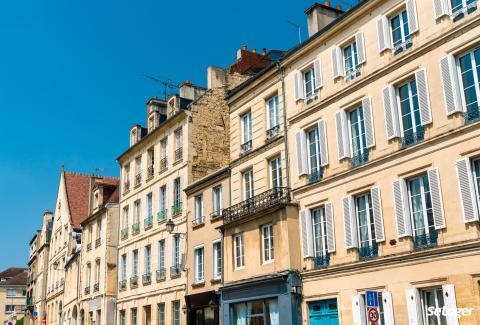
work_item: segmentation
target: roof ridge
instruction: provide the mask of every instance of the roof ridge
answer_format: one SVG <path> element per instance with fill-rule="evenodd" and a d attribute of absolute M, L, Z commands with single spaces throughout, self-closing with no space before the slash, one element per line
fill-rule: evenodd
<path fill-rule="evenodd" d="M 68 174 L 75 175 L 84 176 L 93 177 L 97 177 L 113 179 L 121 179 L 118 177 L 114 176 L 110 176 L 95 174 L 90 174 L 73 171 L 65 171 L 67 170 L 63 171 Z"/>

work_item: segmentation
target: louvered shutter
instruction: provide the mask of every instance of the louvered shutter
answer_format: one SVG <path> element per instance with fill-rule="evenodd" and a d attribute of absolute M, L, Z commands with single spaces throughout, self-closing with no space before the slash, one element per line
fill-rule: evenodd
<path fill-rule="evenodd" d="M 295 101 L 297 101 L 301 99 L 304 99 L 303 77 L 302 73 L 300 71 L 296 71 L 294 74 L 295 92 Z"/>
<path fill-rule="evenodd" d="M 375 146 L 374 120 L 373 117 L 372 99 L 371 97 L 367 97 L 362 99 L 362 104 L 364 116 L 365 129 L 366 137 L 366 146 L 367 148 L 371 148 Z"/>
<path fill-rule="evenodd" d="M 440 67 L 443 90 L 447 116 L 448 116 L 457 112 L 462 112 L 462 108 L 458 78 L 456 68 L 456 64 L 455 59 L 452 55 L 448 55 L 440 60 Z"/>
<path fill-rule="evenodd" d="M 366 63 L 366 51 L 365 44 L 364 33 L 362 32 L 360 32 L 355 35 L 355 39 L 357 48 L 358 64 L 362 64 Z"/>
<path fill-rule="evenodd" d="M 310 210 L 305 209 L 300 211 L 301 232 L 302 248 L 302 254 L 304 258 L 313 257 L 313 235 L 312 222 Z"/>
<path fill-rule="evenodd" d="M 447 284 L 442 286 L 444 305 L 448 311 L 456 311 L 457 309 L 455 290 L 454 285 L 452 284 Z M 456 313 L 447 313 L 447 317 L 446 315 L 448 325 L 457 325 L 459 324 L 458 320 L 457 315 Z"/>
<path fill-rule="evenodd" d="M 402 179 L 393 182 L 393 197 L 395 214 L 396 218 L 397 232 L 398 237 L 400 238 L 412 235 L 412 232 L 410 218 L 410 211 L 408 201 L 408 192 L 406 186 L 406 182 Z"/>
<path fill-rule="evenodd" d="M 443 203 L 442 195 L 441 191 L 440 178 L 438 168 L 432 168 L 427 171 L 428 175 L 429 182 L 430 192 L 432 203 L 433 216 L 434 218 L 435 229 L 441 229 L 445 228 L 445 223 Z"/>
<path fill-rule="evenodd" d="M 306 175 L 308 173 L 307 169 L 308 169 L 307 159 L 306 136 L 305 131 L 302 130 L 297 132 L 295 137 L 296 139 L 296 144 L 297 164 L 297 168 L 298 176 Z"/>
<path fill-rule="evenodd" d="M 345 241 L 345 245 L 347 249 L 358 247 L 357 232 L 355 213 L 354 200 L 352 196 L 348 196 L 343 198 L 343 217 L 344 221 Z"/>
<path fill-rule="evenodd" d="M 385 116 L 385 120 L 387 133 L 387 139 L 390 140 L 400 136 L 400 132 L 399 127 L 397 105 L 395 90 L 393 86 L 390 85 L 382 89 Z"/>
<path fill-rule="evenodd" d="M 433 0 L 434 9 L 435 19 L 437 19 L 441 17 L 449 14 L 449 6 L 447 2 L 446 1 L 448 0 Z"/>
<path fill-rule="evenodd" d="M 323 76 L 322 71 L 321 60 L 320 59 L 316 59 L 315 61 L 314 59 L 314 70 L 316 86 L 316 89 L 319 89 L 323 87 Z"/>
<path fill-rule="evenodd" d="M 328 149 L 326 131 L 326 124 L 325 120 L 320 120 L 318 123 L 319 140 L 320 148 L 320 152 L 321 166 L 323 167 L 327 166 L 329 162 L 328 159 Z"/>
<path fill-rule="evenodd" d="M 394 320 L 393 305 L 392 295 L 391 292 L 385 291 L 384 291 L 380 294 L 382 294 L 382 300 L 384 315 L 383 313 L 384 319 L 384 321 L 385 325 L 393 325 L 395 324 Z"/>
<path fill-rule="evenodd" d="M 411 35 L 419 30 L 418 21 L 417 11 L 416 4 L 415 0 L 407 0 L 406 2 L 406 6 L 408 19 L 409 28 Z"/>
<path fill-rule="evenodd" d="M 422 309 L 420 297 L 418 289 L 414 288 L 410 288 L 406 290 L 407 309 L 408 313 L 409 325 L 423 325 Z"/>
<path fill-rule="evenodd" d="M 418 99 L 420 111 L 421 124 L 424 125 L 430 124 L 432 121 L 430 101 L 429 94 L 427 76 L 425 68 L 415 71 L 415 75 L 417 88 Z"/>
<path fill-rule="evenodd" d="M 390 24 L 389 19 L 385 16 L 381 16 L 379 20 L 377 22 L 377 37 L 379 52 L 381 53 L 388 49 L 392 49 L 392 43 L 390 29 Z"/>
<path fill-rule="evenodd" d="M 336 128 L 337 138 L 337 142 L 338 156 L 339 160 L 344 159 L 346 156 L 344 146 L 344 139 L 343 130 L 342 111 L 338 111 L 335 116 Z"/>
<path fill-rule="evenodd" d="M 343 58 L 342 49 L 336 46 L 334 47 L 333 47 L 331 52 L 332 62 L 332 66 L 333 78 L 335 79 L 339 77 L 344 77 Z"/>
<path fill-rule="evenodd" d="M 325 202 L 325 215 L 326 225 L 327 245 L 327 249 L 329 253 L 331 253 L 335 252 L 336 248 L 335 241 L 334 224 L 333 213 L 333 206 L 331 202 L 327 202 L 326 204 Z"/>
<path fill-rule="evenodd" d="M 465 159 L 457 160 L 456 163 L 456 170 L 459 190 L 464 222 L 467 223 L 477 221 L 479 220 L 479 211 L 476 200 L 475 195 L 476 195 L 475 191 L 470 159 L 466 158 Z"/>
<path fill-rule="evenodd" d="M 364 300 L 362 295 L 356 295 L 352 296 L 352 310 L 353 324 L 356 325 L 362 325 L 366 324 L 365 305 Z"/>
<path fill-rule="evenodd" d="M 371 189 L 371 195 L 373 210 L 374 223 L 376 242 L 382 242 L 385 240 L 384 231 L 383 217 L 382 213 L 381 198 L 380 191 L 379 187 L 375 187 Z"/>

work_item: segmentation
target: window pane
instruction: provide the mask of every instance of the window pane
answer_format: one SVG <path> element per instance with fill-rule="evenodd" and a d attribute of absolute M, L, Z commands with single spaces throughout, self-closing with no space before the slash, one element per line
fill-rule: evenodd
<path fill-rule="evenodd" d="M 363 153 L 365 149 L 366 142 L 365 125 L 363 108 L 360 107 L 353 110 L 349 113 L 351 129 L 353 156 L 364 154 Z"/>
<path fill-rule="evenodd" d="M 314 237 L 315 253 L 317 257 L 326 255 L 326 232 L 325 211 L 323 207 L 312 211 Z"/>
<path fill-rule="evenodd" d="M 459 64 L 461 72 L 461 79 L 463 87 L 465 102 L 467 111 L 478 110 L 478 100 L 477 98 L 478 94 L 476 93 L 473 67 L 472 65 L 473 55 L 469 53 L 466 55 L 459 58 Z"/>
<path fill-rule="evenodd" d="M 319 149 L 318 134 L 318 130 L 319 129 L 315 128 L 309 131 L 308 132 L 308 140 L 309 152 L 310 170 L 310 174 L 314 174 L 318 172 L 319 170 Z"/>

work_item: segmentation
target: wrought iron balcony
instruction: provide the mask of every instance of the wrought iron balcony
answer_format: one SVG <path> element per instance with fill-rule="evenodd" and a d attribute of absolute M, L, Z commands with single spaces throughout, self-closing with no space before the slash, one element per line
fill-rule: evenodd
<path fill-rule="evenodd" d="M 92 249 L 92 243 L 90 242 L 89 244 L 88 242 L 86 248 L 88 252 L 89 251 Z"/>
<path fill-rule="evenodd" d="M 250 151 L 251 149 L 252 151 L 252 140 L 250 140 L 245 142 L 240 146 L 241 148 L 241 152 L 242 154 Z"/>
<path fill-rule="evenodd" d="M 139 233 L 140 229 L 140 223 L 138 222 L 132 225 L 132 235 L 135 235 Z"/>
<path fill-rule="evenodd" d="M 194 227 L 202 225 L 205 223 L 205 217 L 203 216 L 199 217 L 195 217 L 195 218 L 196 219 L 192 220 L 192 226 Z"/>
<path fill-rule="evenodd" d="M 97 238 L 95 242 L 95 246 L 96 248 L 100 246 L 101 244 L 101 238 Z"/>
<path fill-rule="evenodd" d="M 361 245 L 361 247 L 359 249 L 359 256 L 360 260 L 364 260 L 372 258 L 378 257 L 378 244 L 376 243 L 371 244 L 373 245 Z"/>
<path fill-rule="evenodd" d="M 88 286 L 84 288 L 84 291 L 85 295 L 89 295 L 90 293 L 90 286 Z"/>
<path fill-rule="evenodd" d="M 160 164 L 160 168 L 159 172 L 162 173 L 166 171 L 168 167 L 168 160 L 166 156 L 165 158 L 161 159 Z"/>
<path fill-rule="evenodd" d="M 351 167 L 356 167 L 368 162 L 369 158 L 369 154 L 368 149 L 361 152 L 357 153 L 352 156 L 351 161 Z"/>
<path fill-rule="evenodd" d="M 171 266 L 170 271 L 170 277 L 173 278 L 179 277 L 181 274 L 181 266 L 180 264 L 176 264 L 178 265 Z"/>
<path fill-rule="evenodd" d="M 154 174 L 154 165 L 151 165 L 147 167 L 147 179 L 149 179 L 153 178 Z"/>
<path fill-rule="evenodd" d="M 139 186 L 140 185 L 142 180 L 142 176 L 141 172 L 140 172 L 136 174 L 135 177 L 135 186 Z"/>
<path fill-rule="evenodd" d="M 126 280 L 123 280 L 119 281 L 119 290 L 122 291 L 126 290 L 127 285 L 127 281 Z"/>
<path fill-rule="evenodd" d="M 178 162 L 182 160 L 183 158 L 183 148 L 181 147 L 175 150 L 175 162 Z"/>
<path fill-rule="evenodd" d="M 129 191 L 130 189 L 130 181 L 128 179 L 124 182 L 123 186 L 123 190 L 125 193 Z"/>
<path fill-rule="evenodd" d="M 157 282 L 164 281 L 166 278 L 166 268 L 160 268 L 160 269 L 156 271 L 156 278 Z"/>
<path fill-rule="evenodd" d="M 159 211 L 157 214 L 157 219 L 158 223 L 161 223 L 167 220 L 168 214 L 168 209 L 166 209 Z"/>
<path fill-rule="evenodd" d="M 216 210 L 218 211 L 214 211 L 210 213 L 210 219 L 213 220 L 214 220 L 221 217 L 222 215 L 222 210 Z"/>
<path fill-rule="evenodd" d="M 323 168 L 321 167 L 317 170 L 315 170 L 311 172 L 308 176 L 308 182 L 310 183 L 314 183 L 320 181 L 323 177 Z"/>
<path fill-rule="evenodd" d="M 278 137 L 280 133 L 280 126 L 278 125 L 272 127 L 266 131 L 267 139 L 269 141 Z"/>
<path fill-rule="evenodd" d="M 393 51 L 394 54 L 398 54 L 401 53 L 410 48 L 413 44 L 410 37 L 406 37 L 405 41 L 401 42 L 396 43 L 398 44 L 394 44 Z"/>
<path fill-rule="evenodd" d="M 134 276 L 130 278 L 130 288 L 137 288 L 138 286 L 138 276 Z"/>
<path fill-rule="evenodd" d="M 282 205 L 290 202 L 290 188 L 276 187 L 262 193 L 235 205 L 222 210 L 224 224 L 229 224 L 248 217 Z"/>
<path fill-rule="evenodd" d="M 146 230 L 151 228 L 153 224 L 153 216 L 150 216 L 144 219 L 144 229 Z"/>
<path fill-rule="evenodd" d="M 98 292 L 99 290 L 99 283 L 95 283 L 93 289 L 94 292 Z"/>
<path fill-rule="evenodd" d="M 142 283 L 143 285 L 147 285 L 151 284 L 151 273 L 147 273 L 142 276 Z"/>
<path fill-rule="evenodd" d="M 182 202 L 177 202 L 176 204 L 172 205 L 172 217 L 175 217 L 181 214 L 182 212 Z"/>
<path fill-rule="evenodd" d="M 433 247 L 437 247 L 438 233 L 436 230 L 431 230 L 429 234 L 417 235 L 416 234 L 413 238 L 414 249 L 424 249 Z"/>
<path fill-rule="evenodd" d="M 472 1 L 472 2 L 465 4 L 467 5 L 460 4 L 453 8 L 452 9 L 451 17 L 453 20 L 457 20 L 462 18 L 476 11 L 478 6 L 477 1 Z"/>
<path fill-rule="evenodd" d="M 477 110 L 470 110 L 464 113 L 464 118 L 465 124 L 469 124 L 480 120 L 480 108 L 479 106 Z"/>
<path fill-rule="evenodd" d="M 345 76 L 345 81 L 348 82 L 349 82 L 355 79 L 361 75 L 361 71 L 360 66 L 356 66 L 358 67 L 352 68 L 346 71 Z"/>
<path fill-rule="evenodd" d="M 121 230 L 121 239 L 123 240 L 127 238 L 128 238 L 128 232 L 129 228 L 128 227 Z"/>
<path fill-rule="evenodd" d="M 330 256 L 328 253 L 325 255 L 319 255 L 314 257 L 314 267 L 315 269 L 328 267 L 330 260 Z"/>
<path fill-rule="evenodd" d="M 425 134 L 423 127 L 419 127 L 416 132 L 412 132 L 412 131 L 405 132 L 404 136 L 401 139 L 401 144 L 404 148 L 415 144 L 419 142 L 424 140 L 424 132 Z"/>

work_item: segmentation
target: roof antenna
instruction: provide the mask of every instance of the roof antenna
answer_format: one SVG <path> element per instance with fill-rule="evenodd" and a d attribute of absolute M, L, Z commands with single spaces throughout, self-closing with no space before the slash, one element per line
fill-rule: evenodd
<path fill-rule="evenodd" d="M 142 76 L 153 81 L 157 83 L 159 83 L 164 86 L 164 100 L 167 100 L 171 93 L 171 91 L 170 90 L 179 88 L 179 86 L 172 83 L 174 82 L 171 79 L 161 80 L 157 78 L 146 74 L 142 74 Z"/>
<path fill-rule="evenodd" d="M 104 168 L 96 167 L 94 170 L 94 174 L 96 175 L 100 175 L 104 170 Z"/>
<path fill-rule="evenodd" d="M 302 44 L 301 33 L 301 29 L 300 25 L 297 24 L 289 20 L 287 22 L 292 26 L 298 30 L 299 45 L 301 42 Z"/>

